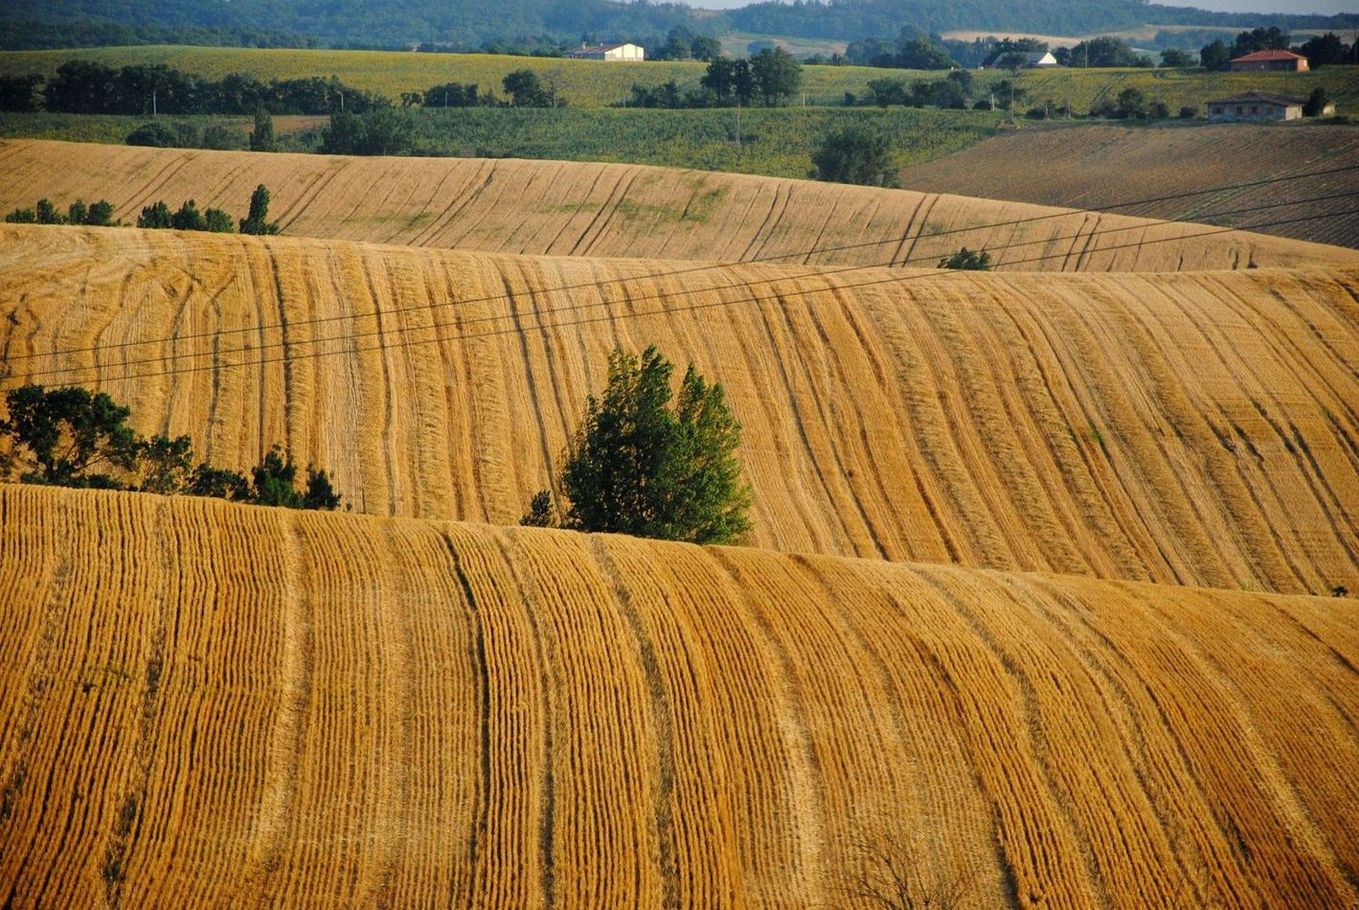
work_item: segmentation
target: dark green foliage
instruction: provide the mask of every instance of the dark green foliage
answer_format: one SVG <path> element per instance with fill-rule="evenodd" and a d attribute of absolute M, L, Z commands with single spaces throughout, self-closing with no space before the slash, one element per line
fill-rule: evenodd
<path fill-rule="evenodd" d="M 1309 68 L 1315 70 L 1327 65 L 1350 64 L 1359 63 L 1355 56 L 1355 45 L 1346 46 L 1336 34 L 1328 32 L 1320 36 L 1314 36 L 1293 50 L 1308 58 Z"/>
<path fill-rule="evenodd" d="M 992 269 L 992 261 L 988 252 L 984 251 L 973 252 L 964 246 L 957 252 L 940 260 L 939 267 L 948 269 L 988 271 Z"/>
<path fill-rule="evenodd" d="M 1113 100 L 1106 100 L 1092 109 L 1091 115 L 1116 119 L 1145 119 L 1148 115 L 1148 104 L 1142 91 L 1133 87 L 1123 89 Z M 1153 102 L 1160 105 L 1161 116 L 1168 116 L 1168 112 L 1162 102 Z"/>
<path fill-rule="evenodd" d="M 551 493 L 547 490 L 541 490 L 534 495 L 531 501 L 529 510 L 520 520 L 519 525 L 533 527 L 553 527 L 556 523 L 552 508 Z"/>
<path fill-rule="evenodd" d="M 1216 39 L 1200 48 L 1200 65 L 1209 71 L 1227 69 L 1232 55 L 1228 46 L 1222 39 Z"/>
<path fill-rule="evenodd" d="M 1186 68 L 1198 65 L 1198 61 L 1191 52 L 1178 48 L 1168 48 L 1161 51 L 1161 66 L 1171 68 Z"/>
<path fill-rule="evenodd" d="M 302 490 L 295 489 L 296 468 L 276 445 L 252 472 L 253 485 L 240 474 L 204 463 L 195 465 L 189 436 L 141 438 L 127 424 L 131 410 L 114 402 L 107 394 L 71 387 L 47 390 L 37 385 L 27 385 L 5 393 L 7 417 L 0 421 L 0 480 L 9 479 L 17 469 L 19 482 L 59 486 L 139 491 L 166 495 L 189 494 L 295 508 L 334 510 L 341 502 L 325 471 L 307 467 L 307 486 Z"/>
<path fill-rule="evenodd" d="M 207 231 L 207 223 L 205 217 L 198 211 L 195 201 L 191 199 L 183 203 L 180 209 L 171 216 L 171 228 L 179 230 Z"/>
<path fill-rule="evenodd" d="M 277 222 L 268 222 L 268 209 L 270 201 L 270 193 L 265 185 L 261 184 L 253 191 L 247 217 L 241 220 L 239 227 L 242 234 L 257 235 L 275 235 L 281 233 Z"/>
<path fill-rule="evenodd" d="M 1138 54 L 1123 40 L 1109 36 L 1102 36 L 1078 43 L 1069 50 L 1069 65 L 1076 67 L 1131 67 L 1151 65 L 1151 60 Z"/>
<path fill-rule="evenodd" d="M 1170 111 L 1168 105 L 1163 101 L 1159 99 L 1154 99 L 1147 105 L 1146 112 L 1146 118 L 1155 120 L 1166 119 L 1170 118 Z"/>
<path fill-rule="evenodd" d="M 139 216 L 136 224 L 137 228 L 154 229 L 167 229 L 173 227 L 173 217 L 167 205 L 162 201 L 158 200 L 150 206 L 144 207 Z"/>
<path fill-rule="evenodd" d="M 756 94 L 767 107 L 785 103 L 797 92 L 801 85 L 801 64 L 786 51 L 780 48 L 762 50 L 750 60 L 750 74 Z"/>
<path fill-rule="evenodd" d="M 882 132 L 859 125 L 850 125 L 829 133 L 812 153 L 812 160 L 815 167 L 812 175 L 816 180 L 878 186 L 895 186 L 898 182 L 896 165 L 890 140 Z"/>
<path fill-rule="evenodd" d="M 129 470 L 136 466 L 139 450 L 139 440 L 126 423 L 130 410 L 117 404 L 106 394 L 75 387 L 46 390 L 41 386 L 27 385 L 6 393 L 8 415 L 0 424 L 0 433 L 9 436 L 11 465 L 20 467 L 19 481 L 26 483 L 75 487 L 120 488 L 120 484 L 108 471 Z"/>
<path fill-rule="evenodd" d="M 272 152 L 277 150 L 277 144 L 272 117 L 266 108 L 259 106 L 254 113 L 254 123 L 249 142 L 249 146 L 251 151 Z"/>
<path fill-rule="evenodd" d="M 113 226 L 113 205 L 104 199 L 89 206 L 82 200 L 78 199 L 71 203 L 66 214 L 62 215 L 48 199 L 40 199 L 33 209 L 17 209 L 6 215 L 5 221 L 9 223 L 52 224 L 65 224 L 95 226 Z"/>
<path fill-rule="evenodd" d="M 37 111 L 40 107 L 38 95 L 39 87 L 46 81 L 43 76 L 35 74 L 0 76 L 0 111 L 27 112 Z"/>
<path fill-rule="evenodd" d="M 329 154 L 360 155 L 408 155 L 412 149 L 414 136 L 414 124 L 409 111 L 388 107 L 378 107 L 360 114 L 341 112 L 332 114 L 328 128 L 323 132 L 321 152 Z"/>
<path fill-rule="evenodd" d="M 227 212 L 214 208 L 208 208 L 203 212 L 205 225 L 204 229 L 209 232 L 220 233 L 234 233 L 236 225 L 233 219 Z"/>
<path fill-rule="evenodd" d="M 1180 107 L 1178 116 L 1182 119 L 1190 120 L 1198 117 L 1200 112 L 1199 108 L 1194 105 L 1185 105 Z"/>
<path fill-rule="evenodd" d="M 1268 27 L 1259 27 L 1240 33 L 1235 40 L 1230 51 L 1230 58 L 1232 59 L 1258 51 L 1267 50 L 1288 50 L 1290 42 L 1288 34 L 1277 26 L 1272 25 Z"/>
<path fill-rule="evenodd" d="M 196 130 L 189 124 L 177 124 L 173 126 L 163 122 L 156 121 L 147 123 L 130 132 L 126 138 L 126 144 L 136 146 L 168 148 L 173 147 L 192 147 L 197 145 Z"/>
<path fill-rule="evenodd" d="M 224 150 L 237 149 L 240 145 L 238 132 L 223 124 L 211 124 L 204 128 L 200 144 L 204 149 Z"/>
<path fill-rule="evenodd" d="M 1304 116 L 1320 116 L 1325 109 L 1329 101 L 1326 91 L 1323 87 L 1317 86 L 1312 90 L 1303 106 L 1302 112 Z"/>
<path fill-rule="evenodd" d="M 690 51 L 690 56 L 696 60 L 708 62 L 715 59 L 721 55 L 721 42 L 716 38 L 709 35 L 697 35 L 691 40 Z"/>
<path fill-rule="evenodd" d="M 700 80 L 701 85 L 713 92 L 719 104 L 734 103 L 744 106 L 749 105 L 754 95 L 755 87 L 750 62 L 744 59 L 733 60 L 723 56 L 718 56 L 710 61 L 704 76 Z"/>
<path fill-rule="evenodd" d="M 535 71 L 525 68 L 508 73 L 502 80 L 503 89 L 512 97 L 512 104 L 516 107 L 557 107 L 555 95 L 545 87 Z"/>
<path fill-rule="evenodd" d="M 725 401 L 721 385 L 710 385 L 689 366 L 673 407 L 670 380 L 674 367 L 652 346 L 639 357 L 617 349 L 610 355 L 608 384 L 601 398 L 589 397 L 584 420 L 573 439 L 559 484 L 568 504 L 561 525 L 576 530 L 620 533 L 701 543 L 732 543 L 741 540 L 750 527 L 746 512 L 752 498 L 735 455 L 741 432 Z M 545 492 L 536 495 L 525 522 L 551 524 L 551 499 Z"/>
<path fill-rule="evenodd" d="M 422 104 L 426 107 L 466 107 L 491 106 L 495 104 L 495 100 L 489 92 L 483 95 L 479 93 L 478 84 L 464 84 L 456 82 L 451 82 L 434 86 L 424 92 Z"/>

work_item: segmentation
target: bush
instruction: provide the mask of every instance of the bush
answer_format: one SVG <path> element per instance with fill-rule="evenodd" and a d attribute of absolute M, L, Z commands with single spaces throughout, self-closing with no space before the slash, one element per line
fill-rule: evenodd
<path fill-rule="evenodd" d="M 618 348 L 610 355 L 608 384 L 601 398 L 589 397 L 584 420 L 573 439 L 558 483 L 566 504 L 560 526 L 583 531 L 620 533 L 698 543 L 732 543 L 741 540 L 750 528 L 746 514 L 752 497 L 735 456 L 741 429 L 729 410 L 720 384 L 709 385 L 690 365 L 680 385 L 678 399 L 670 408 L 672 365 L 651 346 L 639 358 Z M 524 523 L 545 526 L 554 524 L 550 493 L 543 491 L 536 495 Z"/>
<path fill-rule="evenodd" d="M 172 126 L 162 122 L 154 121 L 137 128 L 126 136 L 126 144 L 134 146 L 155 147 L 195 147 L 199 145 L 197 130 L 190 124 L 182 123 Z"/>
<path fill-rule="evenodd" d="M 1179 118 L 1188 120 L 1197 118 L 1200 112 L 1198 107 L 1194 105 L 1185 105 L 1179 108 Z"/>
<path fill-rule="evenodd" d="M 984 251 L 974 252 L 963 246 L 957 253 L 939 260 L 939 268 L 962 270 L 992 270 L 992 260 L 988 252 Z"/>
<path fill-rule="evenodd" d="M 897 169 L 890 140 L 882 133 L 856 125 L 836 130 L 825 137 L 811 156 L 815 168 L 810 176 L 825 181 L 878 186 L 898 186 Z"/>

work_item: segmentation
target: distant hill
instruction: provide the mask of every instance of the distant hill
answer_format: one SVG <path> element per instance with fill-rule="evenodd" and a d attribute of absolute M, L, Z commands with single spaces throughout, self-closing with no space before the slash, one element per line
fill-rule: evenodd
<path fill-rule="evenodd" d="M 729 31 L 845 40 L 894 36 L 906 25 L 926 31 L 989 29 L 1072 35 L 1157 23 L 1250 27 L 1273 24 L 1285 28 L 1359 28 L 1359 15 L 1333 17 L 1219 13 L 1126 0 L 1042 0 L 1021 4 L 1003 4 L 990 0 L 846 0 L 830 3 L 766 2 L 716 15 L 674 3 L 622 3 L 609 0 L 525 0 L 489 5 L 468 0 L 449 0 L 436 4 L 418 0 L 313 0 L 305 3 L 245 0 L 210 5 L 195 0 L 48 0 L 41 4 L 8 4 L 0 9 L 0 48 L 75 46 L 80 43 L 173 42 L 240 44 L 320 43 L 335 46 L 395 47 L 430 42 L 470 48 L 488 40 L 542 37 L 571 42 L 587 37 L 603 39 L 641 39 L 654 43 L 674 25 L 717 34 Z"/>

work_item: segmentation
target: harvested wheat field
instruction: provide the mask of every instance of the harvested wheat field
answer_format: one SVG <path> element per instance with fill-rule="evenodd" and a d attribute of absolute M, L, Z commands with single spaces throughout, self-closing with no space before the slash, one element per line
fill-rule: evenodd
<path fill-rule="evenodd" d="M 753 544 L 774 549 L 1305 593 L 1359 587 L 1359 274 L 1353 270 L 1259 270 L 1189 274 L 1042 275 L 542 258 L 156 231 L 9 226 L 0 231 L 0 346 L 8 371 L 4 389 L 29 381 L 93 385 L 132 407 L 140 432 L 188 433 L 201 456 L 228 468 L 247 469 L 275 442 L 330 471 L 356 511 L 513 524 L 556 469 L 589 393 L 604 388 L 607 351 L 658 344 L 666 356 L 724 384 L 744 434 L 741 456 L 755 492 Z"/>
<path fill-rule="evenodd" d="M 209 500 L 0 486 L 0 600 L 27 605 L 0 620 L 0 880 L 8 906 L 846 907 L 860 839 L 887 847 L 925 880 L 966 881 L 968 907 L 1344 907 L 1359 901 L 1358 602 L 788 555 L 600 536 L 249 508 Z"/>
<path fill-rule="evenodd" d="M 162 199 L 175 209 L 187 198 L 243 216 L 255 185 L 268 184 L 273 197 L 271 215 L 291 235 L 526 254 L 746 261 L 757 260 L 827 264 L 933 265 L 963 247 L 989 249 L 1000 268 L 1024 270 L 1161 271 L 1359 263 L 1359 252 L 1254 234 L 986 200 L 814 182 L 630 165 L 515 160 L 375 158 L 161 149 L 23 140 L 0 143 L 0 210 L 8 211 L 46 197 L 63 206 L 77 198 L 110 200 L 119 218 L 133 224 L 142 207 Z"/>
<path fill-rule="evenodd" d="M 1238 226 L 1286 220 L 1290 223 L 1260 228 L 1263 233 L 1359 248 L 1359 127 L 1331 125 L 1273 125 L 1255 123 L 1181 126 L 1088 126 L 1054 129 L 1027 129 L 999 135 L 948 157 L 904 169 L 902 184 L 912 189 L 1080 208 L 1103 208 L 1134 200 L 1192 194 L 1119 209 L 1122 214 Z M 1206 194 L 1199 191 L 1281 178 L 1285 180 Z M 1326 171 L 1317 177 L 1299 176 Z"/>

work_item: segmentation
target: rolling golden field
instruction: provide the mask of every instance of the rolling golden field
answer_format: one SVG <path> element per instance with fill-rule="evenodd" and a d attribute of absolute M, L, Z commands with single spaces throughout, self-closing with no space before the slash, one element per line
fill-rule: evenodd
<path fill-rule="evenodd" d="M 950 156 L 906 168 L 901 175 L 903 185 L 911 189 L 1079 208 L 1103 208 L 1128 200 L 1195 194 L 1122 209 L 1125 214 L 1235 226 L 1314 215 L 1324 216 L 1261 229 L 1265 233 L 1351 247 L 1359 246 L 1359 126 L 1223 124 L 1186 126 L 1082 126 L 1057 129 L 1029 129 L 1002 134 Z M 1199 191 L 1328 170 L 1326 175 L 1207 193 Z M 1110 173 L 1123 175 L 1111 182 Z"/>
<path fill-rule="evenodd" d="M 1169 271 L 1328 264 L 1359 265 L 1359 252 L 1250 233 L 1224 233 L 1213 228 L 961 197 L 807 181 L 630 165 L 515 160 L 379 158 L 158 149 L 13 139 L 0 144 L 0 212 L 30 206 L 44 196 L 63 206 L 77 198 L 110 200 L 118 218 L 134 223 L 142 207 L 163 199 L 174 209 L 187 198 L 243 216 L 255 185 L 265 182 L 272 192 L 271 214 L 288 234 L 400 244 L 531 254 L 647 258 L 932 266 L 961 247 L 989 249 L 1002 270 Z M 1269 212 L 1250 223 L 1271 220 Z"/>
<path fill-rule="evenodd" d="M 1359 902 L 1359 736 L 1359 610 L 1354 602 L 681 545 L 617 537 L 242 507 L 206 500 L 0 486 L 0 589 L 9 603 L 0 630 L 0 875 L 9 906 L 97 907 L 849 907 L 861 840 L 883 846 L 923 882 L 961 880 L 967 908 L 1345 907 Z"/>
<path fill-rule="evenodd" d="M 753 544 L 777 549 L 1305 593 L 1359 587 L 1359 304 L 1359 269 L 1325 269 L 1126 274 L 976 273 L 493 255 L 308 240 L 111 229 L 9 226 L 0 229 L 0 339 L 10 388 L 27 380 L 95 386 L 133 407 L 141 433 L 192 434 L 196 450 L 217 465 L 247 468 L 274 442 L 331 471 L 357 512 L 513 524 L 556 469 L 589 393 L 603 388 L 608 350 L 657 344 L 668 357 L 723 383 L 745 435 L 741 454 L 755 492 Z"/>

